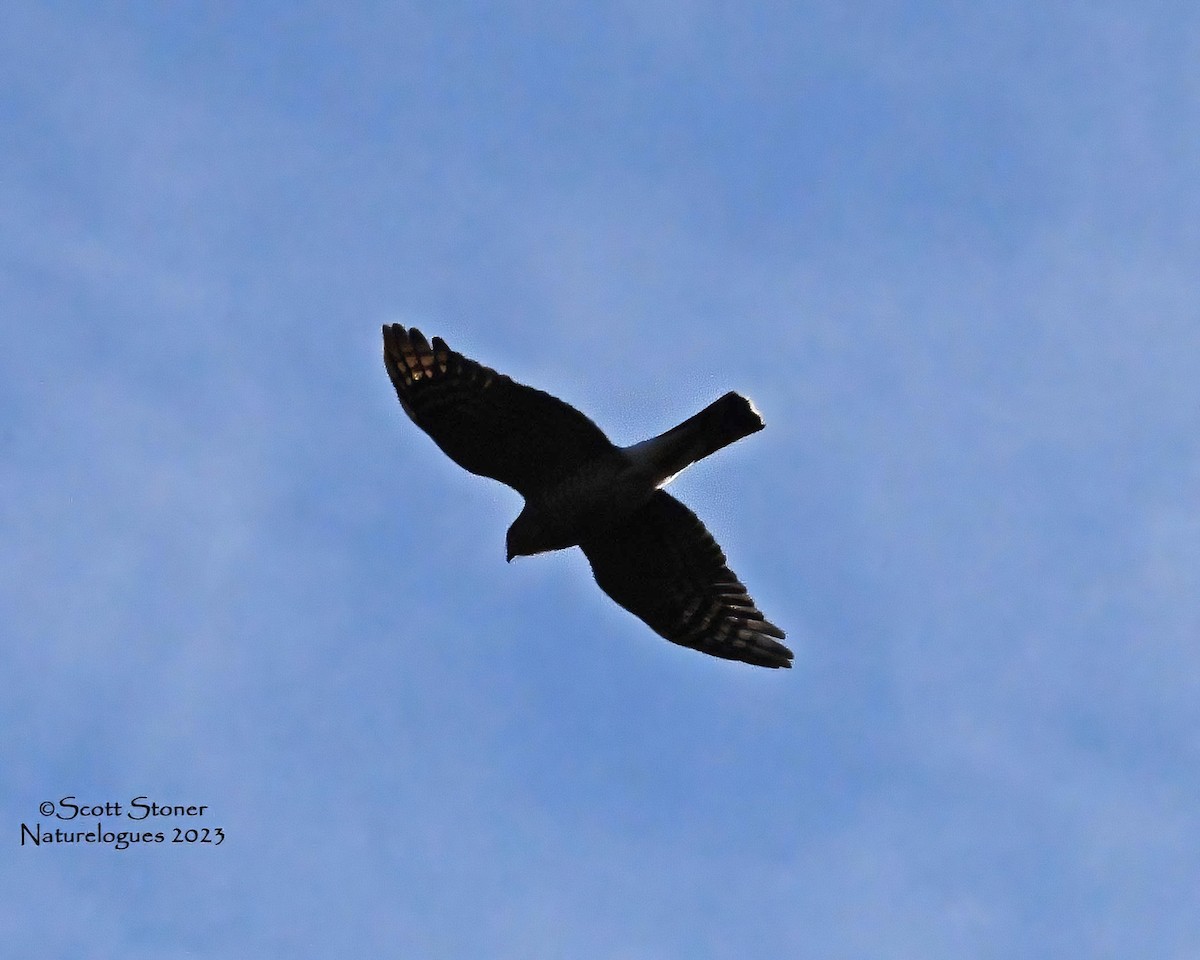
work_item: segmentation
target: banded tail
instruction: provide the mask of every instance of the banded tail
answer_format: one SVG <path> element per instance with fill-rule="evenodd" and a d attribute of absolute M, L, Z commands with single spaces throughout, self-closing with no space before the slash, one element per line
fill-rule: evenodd
<path fill-rule="evenodd" d="M 731 391 L 675 427 L 660 435 L 625 448 L 624 452 L 640 465 L 645 467 L 658 488 L 664 486 L 687 467 L 722 448 L 764 428 L 764 421 L 748 399 Z"/>

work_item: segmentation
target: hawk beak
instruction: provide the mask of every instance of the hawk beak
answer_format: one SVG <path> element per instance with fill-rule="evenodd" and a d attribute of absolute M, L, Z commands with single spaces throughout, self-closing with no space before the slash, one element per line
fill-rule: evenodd
<path fill-rule="evenodd" d="M 506 563 L 511 563 L 514 556 L 514 554 L 510 552 L 506 551 Z"/>

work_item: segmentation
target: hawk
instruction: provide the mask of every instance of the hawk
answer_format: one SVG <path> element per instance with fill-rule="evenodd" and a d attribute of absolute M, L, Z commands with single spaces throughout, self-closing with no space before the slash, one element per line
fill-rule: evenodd
<path fill-rule="evenodd" d="M 771 668 L 791 667 L 792 652 L 780 642 L 786 633 L 765 618 L 726 562 L 725 555 L 695 513 L 661 489 L 685 467 L 765 426 L 749 400 L 731 391 L 666 433 L 627 447 L 616 446 L 586 415 L 554 396 L 522 384 L 450 349 L 438 336 L 428 341 L 417 329 L 393 324 L 383 326 L 384 362 L 404 411 L 450 458 L 469 472 L 502 481 L 524 496 L 525 505 L 507 532 L 507 559 L 579 546 L 589 561 L 596 581 L 605 593 L 667 640 L 718 657 Z"/>

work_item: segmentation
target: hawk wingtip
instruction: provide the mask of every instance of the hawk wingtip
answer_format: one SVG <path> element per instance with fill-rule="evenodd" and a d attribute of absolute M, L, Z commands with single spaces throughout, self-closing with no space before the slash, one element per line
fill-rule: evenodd
<path fill-rule="evenodd" d="M 794 656 L 791 650 L 784 645 L 772 642 L 772 646 L 766 649 L 760 648 L 760 652 L 769 660 L 765 665 L 772 667 L 789 669 L 793 666 L 792 661 Z"/>
<path fill-rule="evenodd" d="M 747 645 L 745 652 L 752 656 L 751 662 L 771 668 L 791 668 L 794 655 L 792 650 L 775 638 L 784 636 L 783 631 L 768 621 L 760 621 L 748 629 L 752 636 L 744 638 Z"/>
<path fill-rule="evenodd" d="M 407 332 L 404 326 L 398 323 L 386 323 L 382 325 L 382 331 L 385 347 L 397 348 L 407 337 Z"/>

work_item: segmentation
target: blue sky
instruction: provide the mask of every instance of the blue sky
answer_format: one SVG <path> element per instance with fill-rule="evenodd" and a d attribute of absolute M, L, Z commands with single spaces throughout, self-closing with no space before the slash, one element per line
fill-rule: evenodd
<path fill-rule="evenodd" d="M 1187 3 L 792 4 L 646 0 L 605 4 L 559 3 L 24 4 L 8 13 L 0 47 L 0 540 L 4 750 L 0 931 L 20 956 L 154 958 L 407 956 L 642 960 L 676 958 L 1196 957 L 1200 936 L 1200 234 L 1200 14 Z M 514 492 L 459 471 L 401 415 L 378 355 L 380 323 L 416 324 L 471 356 L 574 402 L 623 443 L 663 430 L 730 388 L 751 395 L 769 427 L 680 477 L 672 489 L 707 522 L 766 614 L 788 630 L 797 669 L 775 673 L 706 658 L 660 640 L 598 592 L 578 551 L 504 564 L 504 531 L 520 506 Z M 20 847 L 20 824 L 39 822 L 38 803 L 64 797 L 207 804 L 222 847 Z"/>

